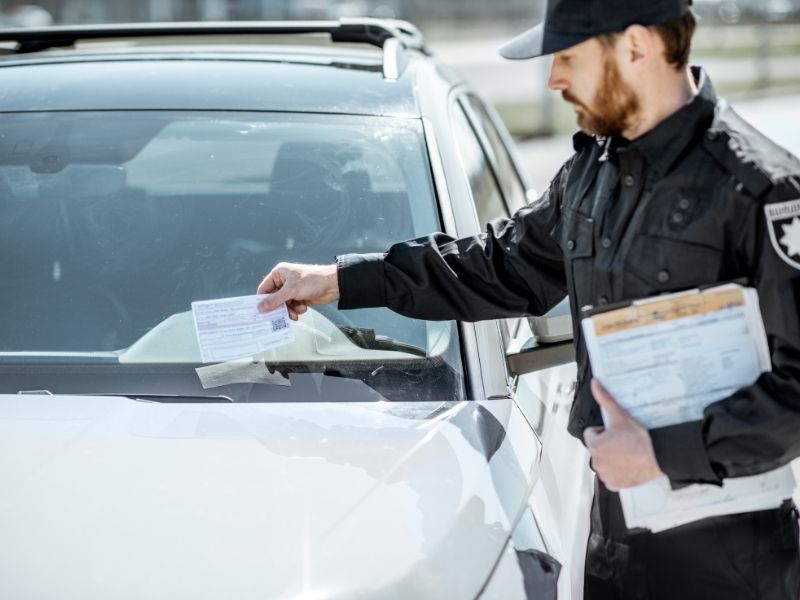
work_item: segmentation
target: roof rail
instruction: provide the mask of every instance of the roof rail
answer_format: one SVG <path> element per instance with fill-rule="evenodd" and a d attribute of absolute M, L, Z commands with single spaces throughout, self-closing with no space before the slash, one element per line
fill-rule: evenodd
<path fill-rule="evenodd" d="M 68 26 L 33 28 L 0 29 L 0 42 L 17 42 L 15 53 L 29 53 L 54 48 L 73 47 L 78 41 L 165 37 L 229 35 L 291 35 L 298 34 L 329 33 L 334 42 L 366 43 L 383 48 L 387 39 L 396 39 L 406 48 L 413 49 L 428 54 L 423 37 L 418 29 L 408 22 L 390 19 L 353 18 L 336 21 L 283 21 L 148 23 Z"/>
<path fill-rule="evenodd" d="M 390 80 L 398 80 L 408 64 L 408 58 L 405 48 L 397 38 L 390 38 L 385 41 L 383 48 L 383 67 L 382 69 L 384 78 Z"/>

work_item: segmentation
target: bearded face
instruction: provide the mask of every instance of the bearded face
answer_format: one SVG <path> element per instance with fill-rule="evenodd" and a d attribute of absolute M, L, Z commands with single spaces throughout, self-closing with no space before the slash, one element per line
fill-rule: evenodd
<path fill-rule="evenodd" d="M 604 137 L 621 136 L 624 131 L 629 130 L 635 125 L 639 118 L 640 103 L 637 96 L 630 86 L 622 80 L 618 67 L 614 60 L 612 52 L 606 47 L 604 53 L 603 67 L 604 73 L 591 105 L 587 105 L 576 98 L 568 91 L 561 92 L 564 99 L 574 105 L 577 115 L 578 125 L 584 132 Z"/>

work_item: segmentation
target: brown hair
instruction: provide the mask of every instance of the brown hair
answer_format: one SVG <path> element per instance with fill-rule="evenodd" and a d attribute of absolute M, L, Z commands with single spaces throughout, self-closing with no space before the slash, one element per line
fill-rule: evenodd
<path fill-rule="evenodd" d="M 688 65 L 693 37 L 697 27 L 697 21 L 694 13 L 690 10 L 681 18 L 652 26 L 654 30 L 658 33 L 665 45 L 665 57 L 667 62 L 679 70 L 684 68 Z M 611 33 L 598 36 L 598 40 L 607 48 L 612 48 L 621 33 Z"/>

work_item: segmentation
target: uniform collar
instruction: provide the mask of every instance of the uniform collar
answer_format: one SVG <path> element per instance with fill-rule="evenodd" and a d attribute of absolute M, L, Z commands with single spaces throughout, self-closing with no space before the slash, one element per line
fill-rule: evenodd
<path fill-rule="evenodd" d="M 678 157 L 699 132 L 708 127 L 712 121 L 717 99 L 716 92 L 711 81 L 703 69 L 699 67 L 692 67 L 691 71 L 698 86 L 698 94 L 686 105 L 668 117 L 651 130 L 632 142 L 622 138 L 607 139 L 589 135 L 580 131 L 573 136 L 574 151 L 579 152 L 592 141 L 604 149 L 601 152 L 603 160 L 613 156 L 616 151 L 628 149 L 638 150 L 647 160 L 651 166 L 664 173 L 672 166 Z"/>
<path fill-rule="evenodd" d="M 687 147 L 696 137 L 699 132 L 705 131 L 712 122 L 717 99 L 713 85 L 703 69 L 699 67 L 692 67 L 691 71 L 698 85 L 698 93 L 690 102 L 668 117 L 651 130 L 630 143 L 629 148 L 638 150 L 646 159 L 650 166 L 662 174 L 667 172 Z"/>

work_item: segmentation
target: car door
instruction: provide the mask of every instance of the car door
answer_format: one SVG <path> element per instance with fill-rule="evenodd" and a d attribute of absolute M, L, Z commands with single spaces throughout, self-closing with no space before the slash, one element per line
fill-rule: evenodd
<path fill-rule="evenodd" d="M 570 352 L 564 352 L 564 339 L 558 339 L 555 353 L 541 334 L 538 340 L 528 319 L 511 319 L 498 322 L 507 352 L 516 353 L 525 348 L 531 348 L 532 371 L 514 376 L 510 384 L 514 400 L 540 439 L 543 447 L 540 474 L 530 499 L 530 504 L 548 548 L 562 562 L 564 570 L 558 586 L 566 597 L 582 597 L 583 562 L 589 524 L 588 518 L 592 493 L 593 479 L 588 468 L 588 456 L 582 444 L 567 433 L 567 423 L 576 383 L 576 366 Z M 530 193 L 508 134 L 494 113 L 474 95 L 466 93 L 459 95 L 453 117 L 455 138 L 468 176 L 479 221 L 484 224 L 493 219 L 505 217 L 525 205 L 534 194 Z M 555 310 L 556 314 L 564 312 L 562 306 Z"/>

